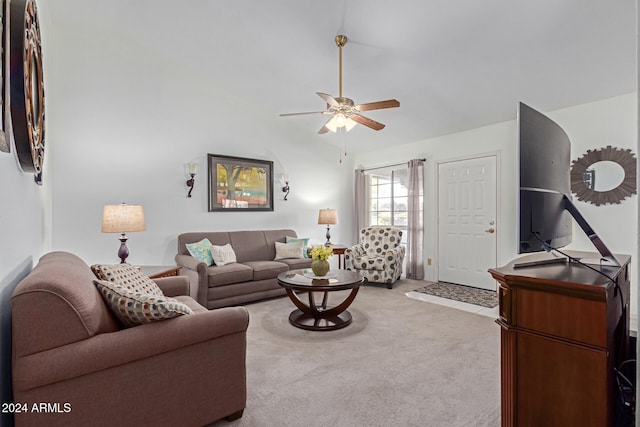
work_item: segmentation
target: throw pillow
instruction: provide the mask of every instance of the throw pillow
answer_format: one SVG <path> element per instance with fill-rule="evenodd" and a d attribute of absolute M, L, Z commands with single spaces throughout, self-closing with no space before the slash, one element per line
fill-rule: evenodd
<path fill-rule="evenodd" d="M 275 260 L 281 259 L 292 258 L 304 258 L 303 249 L 303 244 L 302 240 L 297 242 L 287 243 L 275 242 L 275 246 L 276 252 Z"/>
<path fill-rule="evenodd" d="M 235 253 L 230 243 L 225 245 L 221 246 L 212 245 L 210 250 L 214 261 L 217 266 L 223 266 L 227 264 L 234 263 L 237 261 Z"/>
<path fill-rule="evenodd" d="M 302 238 L 292 237 L 286 236 L 286 243 L 294 243 L 298 241 L 302 241 L 303 243 L 302 251 L 303 251 L 304 258 L 309 258 L 309 242 L 310 238 Z"/>
<path fill-rule="evenodd" d="M 127 326 L 134 326 L 157 321 L 173 318 L 182 315 L 194 314 L 190 308 L 178 300 L 160 295 L 161 296 L 135 292 L 119 284 L 106 280 L 95 280 L 92 282 L 96 285 L 102 296 L 114 313 L 123 324 Z"/>
<path fill-rule="evenodd" d="M 91 266 L 91 269 L 97 278 L 101 280 L 105 280 L 119 284 L 134 292 L 163 296 L 162 292 L 155 282 L 137 268 L 127 263 L 120 263 L 122 264 L 104 265 L 96 264 Z"/>
<path fill-rule="evenodd" d="M 185 245 L 189 253 L 195 258 L 206 263 L 208 265 L 212 265 L 214 261 L 212 257 L 211 250 L 211 243 L 206 237 L 199 242 L 187 244 Z"/>

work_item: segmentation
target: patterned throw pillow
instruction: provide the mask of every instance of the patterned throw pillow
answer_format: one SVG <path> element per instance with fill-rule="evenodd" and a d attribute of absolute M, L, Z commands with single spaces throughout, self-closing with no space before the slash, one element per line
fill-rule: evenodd
<path fill-rule="evenodd" d="M 205 238 L 198 242 L 185 245 L 189 253 L 195 258 L 204 262 L 211 266 L 214 262 L 211 252 L 211 242 L 206 238 Z"/>
<path fill-rule="evenodd" d="M 308 249 L 309 249 L 309 242 L 310 238 L 299 238 L 286 236 L 286 243 L 294 243 L 298 241 L 302 241 L 303 245 L 302 249 L 304 258 L 308 258 L 310 257 Z"/>
<path fill-rule="evenodd" d="M 296 242 L 288 243 L 275 242 L 275 246 L 276 252 L 275 260 L 281 259 L 292 258 L 304 258 L 303 249 L 303 244 L 304 242 L 300 240 Z"/>
<path fill-rule="evenodd" d="M 94 280 L 93 282 L 97 287 L 103 297 L 113 312 L 122 322 L 125 326 L 134 326 L 172 318 L 182 315 L 195 314 L 189 307 L 177 300 L 169 297 L 140 293 L 133 291 L 119 284 L 105 280 Z"/>
<path fill-rule="evenodd" d="M 213 258 L 214 262 L 217 266 L 223 266 L 227 264 L 234 263 L 237 261 L 235 253 L 231 245 L 227 244 L 222 246 L 211 245 L 211 254 Z"/>
<path fill-rule="evenodd" d="M 127 263 L 120 263 L 122 264 L 106 265 L 95 264 L 90 267 L 97 279 L 109 281 L 119 284 L 134 292 L 162 296 L 162 292 L 155 282 L 137 268 Z"/>

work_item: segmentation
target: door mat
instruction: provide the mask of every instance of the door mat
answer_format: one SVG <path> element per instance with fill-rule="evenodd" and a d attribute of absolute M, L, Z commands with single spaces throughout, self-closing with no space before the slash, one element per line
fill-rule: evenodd
<path fill-rule="evenodd" d="M 493 291 L 475 288 L 467 286 L 443 282 L 435 282 L 427 285 L 414 291 L 447 299 L 463 302 L 488 308 L 493 308 L 499 305 L 497 292 Z"/>

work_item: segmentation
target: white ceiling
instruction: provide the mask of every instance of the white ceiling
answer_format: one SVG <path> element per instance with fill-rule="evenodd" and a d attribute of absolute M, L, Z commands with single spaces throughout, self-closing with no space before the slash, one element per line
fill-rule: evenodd
<path fill-rule="evenodd" d="M 271 117 L 314 136 L 327 117 L 313 116 L 278 118 L 279 113 L 322 110 L 325 104 L 314 92 L 319 91 L 338 96 L 338 51 L 333 38 L 340 33 L 350 38 L 343 52 L 344 95 L 360 103 L 396 98 L 401 108 L 369 112 L 365 115 L 388 125 L 379 133 L 358 125 L 348 134 L 350 150 L 356 152 L 427 139 L 515 118 L 517 101 L 523 101 L 544 112 L 635 91 L 636 76 L 635 45 L 635 0 L 326 0 L 322 1 L 284 0 L 186 0 L 176 1 L 140 0 L 113 0 L 109 1 L 61 0 L 48 5 L 53 25 L 72 25 L 80 20 L 124 40 L 135 40 L 138 50 L 153 49 L 209 75 L 211 83 L 223 88 L 250 106 L 251 113 Z M 337 138 L 330 134 L 320 138 Z"/>

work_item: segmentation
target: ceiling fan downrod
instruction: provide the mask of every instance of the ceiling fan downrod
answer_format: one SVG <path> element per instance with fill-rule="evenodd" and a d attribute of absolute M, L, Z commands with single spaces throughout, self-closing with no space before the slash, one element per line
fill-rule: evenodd
<path fill-rule="evenodd" d="M 337 35 L 335 38 L 335 42 L 336 44 L 339 48 L 339 98 L 343 98 L 342 91 L 343 84 L 342 81 L 342 49 L 347 42 L 347 37 L 343 35 Z"/>

